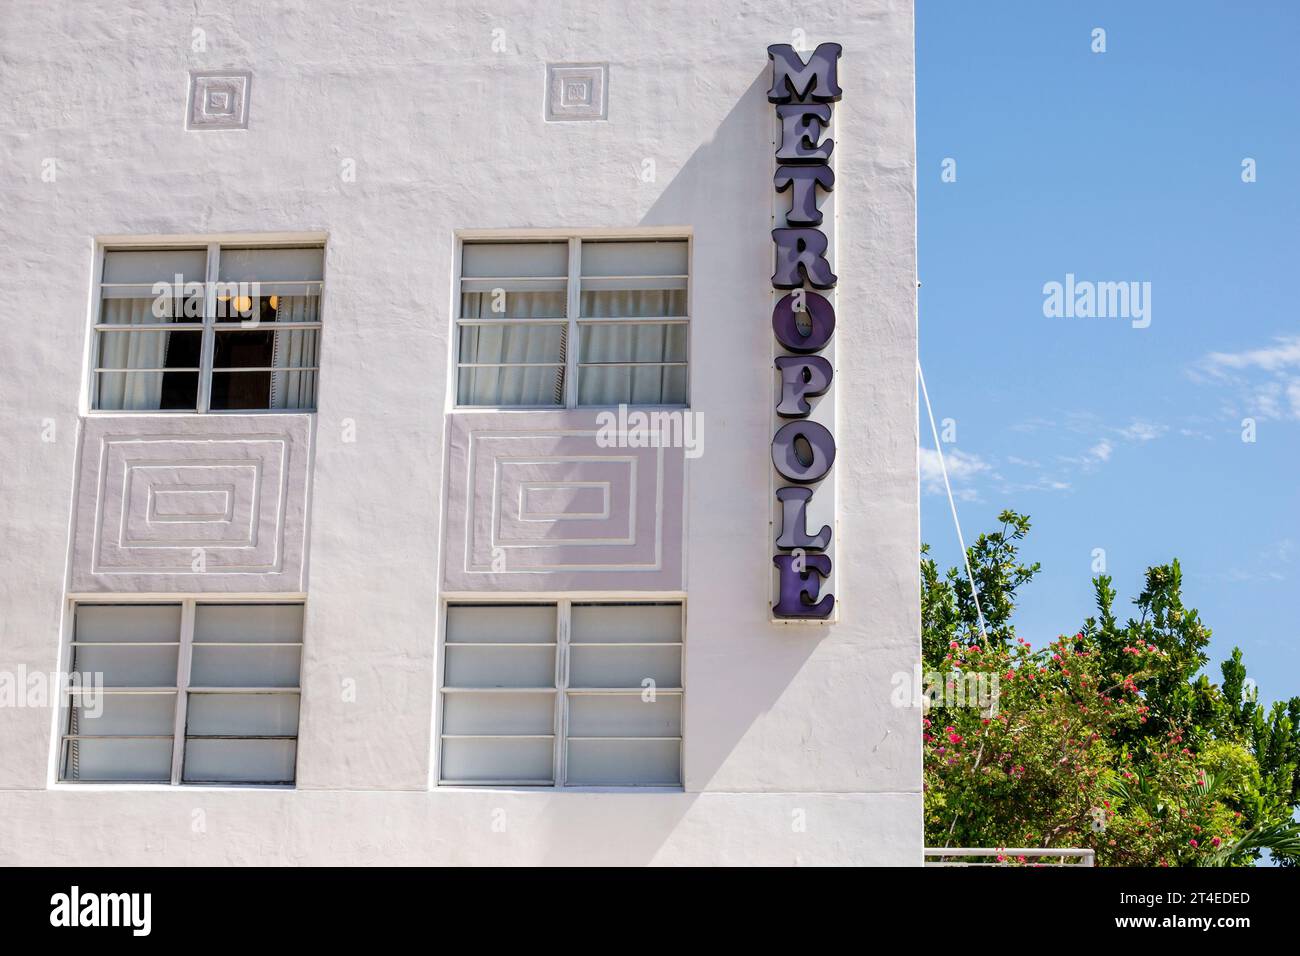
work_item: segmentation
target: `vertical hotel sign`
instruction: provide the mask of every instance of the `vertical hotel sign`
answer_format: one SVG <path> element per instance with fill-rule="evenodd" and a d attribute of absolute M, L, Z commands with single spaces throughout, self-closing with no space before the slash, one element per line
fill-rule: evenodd
<path fill-rule="evenodd" d="M 777 425 L 770 449 L 776 474 L 774 620 L 828 622 L 836 610 L 835 596 L 829 593 L 836 495 L 831 471 L 837 453 L 834 437 L 826 423 L 834 424 L 833 364 L 825 355 L 835 329 L 836 313 L 829 296 L 838 282 L 829 262 L 833 253 L 818 202 L 818 190 L 830 194 L 835 176 L 829 162 L 835 143 L 824 135 L 831 124 L 832 104 L 842 98 L 836 75 L 841 45 L 827 42 L 818 46 L 806 63 L 788 43 L 767 47 L 773 66 L 768 100 L 776 105 L 775 192 L 790 196 L 783 224 L 779 223 L 783 201 L 775 212 L 772 234 L 775 250 L 772 284 L 778 296 L 772 315 L 779 391 L 774 395 Z M 831 523 L 809 531 L 810 516 L 829 516 Z"/>

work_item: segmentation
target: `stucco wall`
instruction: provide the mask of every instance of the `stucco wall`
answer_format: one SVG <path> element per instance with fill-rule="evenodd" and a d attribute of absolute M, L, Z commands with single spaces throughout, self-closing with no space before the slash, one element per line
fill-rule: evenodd
<path fill-rule="evenodd" d="M 910 2 L 579 2 L 234 4 L 102 6 L 12 0 L 0 48 L 7 67 L 0 144 L 0 284 L 8 309 L 0 330 L 0 483 L 0 669 L 50 672 L 60 663 L 95 238 L 321 231 L 328 234 L 319 408 L 314 438 L 298 787 L 296 792 L 52 786 L 54 720 L 48 707 L 0 707 L 0 862 L 920 863 L 921 840 L 919 715 L 889 706 L 890 675 L 910 671 L 919 654 L 915 387 L 915 176 Z M 704 456 L 687 462 L 685 793 L 599 794 L 430 790 L 454 229 L 685 227 L 693 233 L 692 407 L 705 419 Z M 799 39 L 843 43 L 835 132 L 838 301 L 838 624 L 820 627 L 770 625 L 771 131 L 767 45 Z M 188 71 L 200 69 L 252 71 L 249 129 L 241 132 L 185 131 Z M 609 63 L 608 121 L 543 122 L 547 62 Z"/>

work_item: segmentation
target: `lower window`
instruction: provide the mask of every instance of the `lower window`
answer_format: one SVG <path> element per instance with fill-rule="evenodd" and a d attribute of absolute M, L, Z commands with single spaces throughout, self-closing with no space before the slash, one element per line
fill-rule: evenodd
<path fill-rule="evenodd" d="M 79 678 L 66 692 L 66 720 L 60 755 L 60 777 L 63 781 L 192 784 L 293 784 L 295 777 L 299 712 L 303 609 L 302 604 L 217 604 L 186 601 L 162 604 L 78 604 L 75 608 L 69 671 Z"/>
<path fill-rule="evenodd" d="M 442 784 L 543 786 L 680 786 L 682 782 L 682 662 L 683 606 L 677 603 L 586 603 L 562 601 L 548 604 L 452 604 L 447 607 L 443 662 L 440 777 Z"/>

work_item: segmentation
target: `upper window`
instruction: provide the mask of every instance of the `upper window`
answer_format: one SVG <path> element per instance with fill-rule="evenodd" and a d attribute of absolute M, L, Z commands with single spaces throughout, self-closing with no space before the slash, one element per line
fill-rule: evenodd
<path fill-rule="evenodd" d="M 79 604 L 75 609 L 70 672 L 83 678 L 68 689 L 59 779 L 80 782 L 293 784 L 295 777 L 299 710 L 303 609 L 302 604 L 210 604 L 189 601 L 165 604 Z"/>
<path fill-rule="evenodd" d="M 688 398 L 688 244 L 686 240 L 600 240 L 571 238 L 567 240 L 517 242 L 465 241 L 462 251 L 458 337 L 457 405 L 464 406 L 560 407 L 638 405 L 686 405 Z"/>
<path fill-rule="evenodd" d="M 106 249 L 103 258 L 91 388 L 92 407 L 101 410 L 158 411 L 313 410 L 316 406 L 323 258 L 321 247 L 235 247 L 212 244 L 203 247 Z"/>

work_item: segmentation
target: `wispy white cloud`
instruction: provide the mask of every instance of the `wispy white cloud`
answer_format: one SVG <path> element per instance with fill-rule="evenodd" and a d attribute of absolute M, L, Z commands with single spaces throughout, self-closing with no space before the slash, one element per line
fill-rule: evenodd
<path fill-rule="evenodd" d="M 1126 440 L 1140 442 L 1145 442 L 1157 439 L 1164 435 L 1168 430 L 1166 425 L 1140 420 L 1135 420 L 1127 426 L 1117 429 L 1117 434 Z"/>
<path fill-rule="evenodd" d="M 979 475 L 992 472 L 992 466 L 980 456 L 954 448 L 944 451 L 943 460 L 947 467 L 949 481 L 953 488 L 954 497 L 959 500 L 970 501 L 978 500 L 978 493 L 970 484 Z M 939 452 L 932 448 L 920 447 L 920 471 L 923 490 L 930 494 L 944 494 L 943 475 Z"/>
<path fill-rule="evenodd" d="M 1265 419 L 1300 419 L 1300 335 L 1276 337 L 1271 345 L 1237 352 L 1210 352 L 1188 370 L 1193 380 L 1229 386 L 1236 393 L 1237 401 L 1227 409 L 1229 415 L 1245 414 Z"/>
<path fill-rule="evenodd" d="M 1059 460 L 1066 464 L 1091 470 L 1096 468 L 1110 460 L 1114 451 L 1114 444 L 1108 439 L 1102 438 L 1085 450 L 1082 454 L 1071 456 L 1060 456 Z"/>
<path fill-rule="evenodd" d="M 1264 348 L 1248 350 L 1240 352 L 1211 352 L 1202 361 L 1202 366 L 1212 374 L 1229 370 L 1242 370 L 1255 368 L 1267 371 L 1278 371 L 1292 368 L 1300 369 L 1300 336 L 1285 336 L 1276 338 L 1273 345 Z"/>

